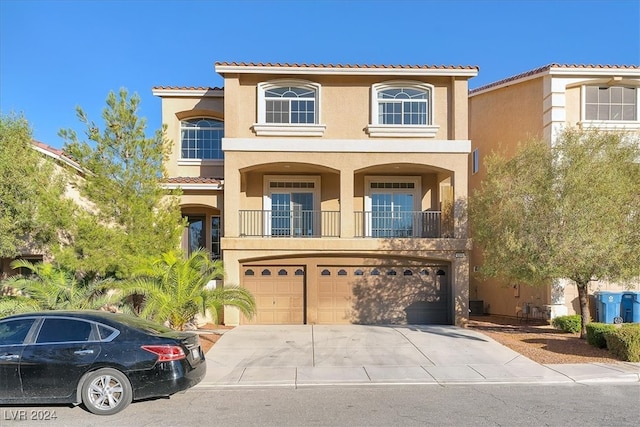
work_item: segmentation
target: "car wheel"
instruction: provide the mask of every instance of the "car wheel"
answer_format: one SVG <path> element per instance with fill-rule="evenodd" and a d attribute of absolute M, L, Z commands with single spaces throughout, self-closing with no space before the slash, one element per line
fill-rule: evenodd
<path fill-rule="evenodd" d="M 132 399 L 132 390 L 129 381 L 125 375 L 117 370 L 109 368 L 103 368 L 90 373 L 87 377 L 82 386 L 81 394 L 83 404 L 90 412 L 100 415 L 111 415 L 121 411 L 128 406 Z"/>

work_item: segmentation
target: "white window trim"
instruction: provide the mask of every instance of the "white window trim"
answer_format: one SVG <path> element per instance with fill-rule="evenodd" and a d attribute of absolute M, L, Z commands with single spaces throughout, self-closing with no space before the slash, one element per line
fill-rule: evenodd
<path fill-rule="evenodd" d="M 179 158 L 177 164 L 180 166 L 191 166 L 212 165 L 224 165 L 224 159 L 187 159 Z"/>
<path fill-rule="evenodd" d="M 292 79 L 281 79 L 258 83 L 257 88 L 257 123 L 253 123 L 252 130 L 259 136 L 322 136 L 326 128 L 321 119 L 321 85 L 317 83 L 304 80 Z M 315 124 L 297 124 L 275 123 L 266 123 L 266 103 L 265 92 L 270 89 L 284 86 L 301 87 L 314 90 L 315 94 Z"/>
<path fill-rule="evenodd" d="M 313 193 L 313 210 L 318 211 L 321 209 L 320 200 L 320 192 L 321 176 L 292 175 L 265 175 L 263 179 L 263 211 L 272 211 L 272 203 L 271 194 L 278 192 L 277 189 L 272 189 L 269 185 L 273 182 L 310 182 L 314 183 L 314 188 L 300 189 L 300 192 L 308 192 Z M 264 235 L 271 235 L 271 220 L 265 215 L 264 222 Z"/>
<path fill-rule="evenodd" d="M 371 88 L 371 122 L 366 128 L 366 132 L 372 137 L 416 137 L 431 138 L 435 137 L 440 127 L 434 124 L 434 117 L 435 93 L 434 86 L 423 82 L 397 80 L 374 84 Z M 379 123 L 378 108 L 378 92 L 388 89 L 399 87 L 407 87 L 425 91 L 429 93 L 428 106 L 428 125 L 387 125 Z"/>
<path fill-rule="evenodd" d="M 381 192 L 394 192 L 413 193 L 414 206 L 413 211 L 420 211 L 422 202 L 420 197 L 421 193 L 421 178 L 417 176 L 365 176 L 364 182 L 365 188 L 365 212 L 372 212 L 372 192 L 380 193 Z M 376 189 L 372 191 L 371 186 L 371 182 L 407 182 L 415 184 L 413 189 Z M 371 221 L 366 221 L 366 236 L 372 236 L 372 226 Z"/>
<path fill-rule="evenodd" d="M 640 130 L 640 87 L 636 87 L 636 120 L 632 121 L 614 120 L 588 120 L 585 118 L 586 114 L 586 90 L 587 86 L 603 86 L 596 83 L 591 84 L 586 84 L 581 86 L 581 98 L 580 102 L 581 110 L 581 114 L 579 126 L 584 129 L 596 129 L 606 131 L 629 131 Z M 621 84 L 621 86 L 628 86 L 630 85 Z"/>

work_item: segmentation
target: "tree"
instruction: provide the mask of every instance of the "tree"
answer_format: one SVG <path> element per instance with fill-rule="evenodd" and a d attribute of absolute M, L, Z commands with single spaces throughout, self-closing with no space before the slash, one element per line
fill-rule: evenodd
<path fill-rule="evenodd" d="M 590 319 L 588 307 L 588 283 L 595 279 L 622 281 L 640 277 L 640 144 L 637 138 L 620 133 L 565 129 L 551 147 L 543 141 L 531 141 L 521 146 L 515 156 L 508 158 L 494 153 L 486 160 L 487 176 L 480 188 L 470 196 L 470 219 L 475 243 L 483 250 L 482 276 L 503 278 L 509 281 L 537 285 L 549 284 L 553 280 L 569 279 L 577 285 L 582 320 L 581 337 L 586 337 L 586 326 Z"/>
<path fill-rule="evenodd" d="M 221 260 L 212 261 L 205 250 L 196 250 L 187 259 L 178 251 L 168 252 L 157 258 L 149 267 L 138 270 L 133 279 L 121 282 L 117 287 L 125 298 L 137 295 L 144 295 L 140 316 L 163 323 L 168 321 L 171 328 L 181 331 L 198 314 L 203 315 L 210 314 L 216 322 L 218 313 L 224 306 L 234 306 L 250 318 L 256 310 L 254 297 L 243 287 L 227 285 L 213 289 L 206 288 L 209 281 L 224 277 Z"/>
<path fill-rule="evenodd" d="M 24 117 L 13 115 L 1 115 L 0 120 L 0 257 L 12 258 L 20 255 L 22 249 L 29 247 L 43 249 L 58 242 L 60 237 L 59 230 L 64 229 L 69 222 L 72 207 L 71 203 L 63 198 L 65 187 L 65 177 L 63 168 L 56 169 L 52 161 L 48 161 L 35 150 L 32 141 L 31 130 L 27 121 Z"/>
<path fill-rule="evenodd" d="M 29 312 L 41 310 L 99 309 L 112 304 L 112 298 L 108 290 L 113 281 L 109 279 L 99 280 L 95 279 L 88 281 L 79 279 L 74 273 L 47 263 L 32 263 L 26 260 L 17 260 L 12 263 L 12 268 L 26 268 L 33 273 L 28 276 L 17 275 L 10 277 L 2 282 L 4 286 L 20 291 L 9 297 L 3 297 L 0 301 L 0 317 L 23 312 Z"/>
<path fill-rule="evenodd" d="M 169 145 L 164 136 L 164 129 L 157 130 L 150 139 L 145 134 L 146 120 L 137 116 L 140 100 L 139 96 L 135 94 L 130 97 L 125 89 L 121 89 L 118 95 L 110 91 L 106 101 L 107 106 L 103 111 L 104 127 L 102 131 L 78 106 L 76 115 L 86 127 L 86 136 L 89 142 L 79 140 L 74 130 L 61 130 L 59 134 L 65 141 L 64 151 L 77 161 L 87 173 L 84 181 L 80 183 L 80 193 L 89 203 L 89 208 L 77 217 L 71 245 L 56 255 L 60 262 L 78 269 L 104 275 L 112 274 L 122 278 L 128 276 L 134 268 L 145 260 L 177 247 L 183 228 L 183 223 L 177 197 L 160 187 L 164 176 L 163 162 L 167 159 Z"/>

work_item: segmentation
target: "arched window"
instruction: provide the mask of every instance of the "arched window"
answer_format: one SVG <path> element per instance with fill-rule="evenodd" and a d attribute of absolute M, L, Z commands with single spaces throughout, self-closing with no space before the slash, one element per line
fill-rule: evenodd
<path fill-rule="evenodd" d="M 340 269 L 337 274 L 339 276 L 345 276 L 347 275 L 347 271 L 343 269 Z"/>
<path fill-rule="evenodd" d="M 364 274 L 363 270 L 359 269 L 357 269 L 354 273 L 354 275 L 359 276 L 363 276 Z"/>
<path fill-rule="evenodd" d="M 277 135 L 322 136 L 326 127 L 320 123 L 320 90 L 321 86 L 317 83 L 304 80 L 288 79 L 263 82 L 258 84 L 258 114 L 257 121 L 252 128 L 257 136 L 270 135 Z"/>
<path fill-rule="evenodd" d="M 324 276 L 330 276 L 331 274 L 331 272 L 329 270 L 325 269 L 323 271 L 322 269 L 321 275 Z"/>
<path fill-rule="evenodd" d="M 378 276 L 376 275 L 380 275 L 380 271 L 377 269 L 373 269 L 370 274 L 373 275 Z"/>
<path fill-rule="evenodd" d="M 302 269 L 297 269 L 294 274 L 294 275 L 299 276 L 304 276 L 304 270 Z"/>
<path fill-rule="evenodd" d="M 278 275 L 280 276 L 284 276 L 288 275 L 288 273 L 285 269 L 281 269 L 278 271 Z"/>
<path fill-rule="evenodd" d="M 265 276 L 269 276 L 271 275 L 271 271 L 268 269 L 264 269 L 263 271 L 262 269 L 261 275 Z"/>
<path fill-rule="evenodd" d="M 434 125 L 433 108 L 434 101 L 433 96 L 434 89 L 432 85 L 417 81 L 389 81 L 372 85 L 371 106 L 371 113 L 372 123 L 366 128 L 369 135 L 375 137 L 388 137 L 392 136 L 407 137 L 435 137 L 440 126 Z"/>
<path fill-rule="evenodd" d="M 219 120 L 204 118 L 195 118 L 181 121 L 181 159 L 223 160 L 223 153 L 221 147 L 221 141 L 224 135 L 224 123 Z"/>
<path fill-rule="evenodd" d="M 412 276 L 413 274 L 413 272 L 409 269 L 405 269 L 403 273 L 404 276 Z"/>
<path fill-rule="evenodd" d="M 254 276 L 255 274 L 253 270 L 251 269 L 249 269 L 245 271 L 245 275 L 248 276 Z"/>
<path fill-rule="evenodd" d="M 394 270 L 392 269 L 387 271 L 387 275 L 396 276 L 397 274 L 398 273 Z"/>

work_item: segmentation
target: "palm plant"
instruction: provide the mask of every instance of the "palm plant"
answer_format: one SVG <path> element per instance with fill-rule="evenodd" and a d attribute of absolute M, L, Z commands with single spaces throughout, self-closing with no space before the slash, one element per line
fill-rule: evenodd
<path fill-rule="evenodd" d="M 237 307 L 244 315 L 250 318 L 256 312 L 255 301 L 247 289 L 237 286 L 227 285 L 213 289 L 206 288 L 209 282 L 224 277 L 222 262 L 218 260 L 212 261 L 205 250 L 197 250 L 185 259 L 179 251 L 165 252 L 147 267 L 135 272 L 133 279 L 119 283 L 118 288 L 125 299 L 138 294 L 144 296 L 140 316 L 160 322 L 168 322 L 171 329 L 184 330 L 187 324 L 193 320 L 196 315 L 210 315 L 216 323 L 219 311 L 225 306 Z"/>
<path fill-rule="evenodd" d="M 108 291 L 113 282 L 111 279 L 95 279 L 88 282 L 78 279 L 74 273 L 55 266 L 49 263 L 35 263 L 25 260 L 16 260 L 10 266 L 15 269 L 26 268 L 32 273 L 28 276 L 12 276 L 2 282 L 6 295 L 0 301 L 0 317 L 18 313 L 42 310 L 59 310 L 98 309 L 111 304 L 113 298 Z"/>

